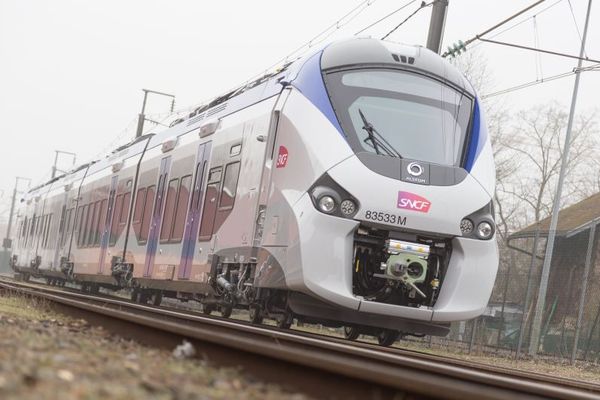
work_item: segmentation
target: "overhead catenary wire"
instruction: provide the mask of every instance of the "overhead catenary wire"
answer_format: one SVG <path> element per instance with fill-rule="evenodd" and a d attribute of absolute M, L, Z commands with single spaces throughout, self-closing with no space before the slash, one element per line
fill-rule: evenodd
<path fill-rule="evenodd" d="M 558 0 L 537 12 L 533 15 L 518 22 L 490 36 L 490 38 L 494 38 L 503 34 L 517 27 L 538 16 L 551 9 L 565 0 Z M 471 46 L 471 49 L 475 48 L 484 43 L 482 42 L 480 43 L 476 43 Z"/>
<path fill-rule="evenodd" d="M 524 83 L 504 89 L 482 95 L 481 98 L 485 99 L 496 96 L 509 93 L 527 88 L 533 86 L 572 76 L 576 73 L 576 68 L 574 70 L 554 75 L 549 77 L 536 80 Z M 595 71 L 600 69 L 600 63 L 586 67 L 582 68 L 581 67 L 580 71 Z"/>
<path fill-rule="evenodd" d="M 481 36 L 485 35 L 493 31 L 514 19 L 533 8 L 547 0 L 538 0 L 538 1 L 512 15 L 505 19 L 482 32 L 469 39 L 464 42 L 463 46 L 466 46 L 473 42 L 477 40 L 481 40 Z M 449 52 L 445 52 L 441 57 L 447 57 L 449 54 Z"/>
<path fill-rule="evenodd" d="M 295 55 L 299 55 L 303 54 L 302 50 L 306 51 L 325 40 L 337 31 L 353 20 L 359 15 L 368 7 L 375 3 L 378 0 L 365 0 L 360 3 L 349 11 L 336 21 L 320 32 L 308 41 L 297 48 L 268 67 L 262 72 L 253 76 L 246 82 L 249 82 L 264 72 L 276 67 L 282 63 L 284 63 Z"/>
<path fill-rule="evenodd" d="M 549 54 L 569 58 L 576 59 L 580 59 L 584 61 L 587 61 L 596 63 L 600 63 L 600 60 L 594 59 L 584 56 L 585 57 L 580 57 L 573 55 L 554 51 L 542 49 L 511 43 L 494 40 L 492 39 L 478 38 L 479 41 L 495 44 L 517 48 L 527 50 Z"/>
<path fill-rule="evenodd" d="M 420 7 L 412 13 L 395 27 L 380 39 L 384 40 L 399 28 L 405 23 L 408 21 L 420 11 L 423 9 L 428 7 L 432 5 L 439 0 L 436 0 L 429 3 L 422 1 Z"/>
<path fill-rule="evenodd" d="M 253 75 L 243 83 L 229 90 L 222 92 L 227 93 L 240 87 L 244 87 L 256 79 L 265 75 L 270 71 L 279 66 L 285 65 L 288 60 L 292 59 L 296 59 L 316 45 L 321 43 L 361 14 L 365 10 L 378 0 L 364 0 L 341 17 L 309 40 L 301 45 L 285 56 L 279 59 L 260 72 Z M 178 115 L 181 113 L 189 112 L 219 96 L 214 96 L 190 106 L 182 108 L 170 115 Z"/>
<path fill-rule="evenodd" d="M 406 8 L 416 2 L 418 0 L 412 0 L 407 3 L 388 14 L 376 21 L 367 26 L 354 34 L 354 36 L 358 35 L 378 24 Z"/>

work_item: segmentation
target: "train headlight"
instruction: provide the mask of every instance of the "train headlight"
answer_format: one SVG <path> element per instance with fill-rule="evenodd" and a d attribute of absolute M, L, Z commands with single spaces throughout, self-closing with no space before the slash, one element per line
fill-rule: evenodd
<path fill-rule="evenodd" d="M 474 225 L 472 221 L 467 218 L 465 218 L 461 221 L 460 225 L 460 229 L 462 234 L 464 235 L 468 235 L 472 233 L 474 229 Z"/>
<path fill-rule="evenodd" d="M 477 230 L 477 234 L 480 238 L 484 239 L 488 239 L 492 237 L 494 230 L 493 226 L 489 222 L 485 221 L 478 223 Z"/>
<path fill-rule="evenodd" d="M 473 239 L 484 240 L 488 240 L 492 238 L 495 232 L 494 213 L 493 201 L 490 201 L 489 203 L 478 210 L 464 217 L 460 223 L 460 230 L 463 237 Z"/>
<path fill-rule="evenodd" d="M 332 216 L 351 219 L 356 215 L 360 208 L 360 202 L 338 184 L 325 172 L 308 190 L 308 193 L 315 208 L 320 212 Z"/>
<path fill-rule="evenodd" d="M 331 213 L 335 210 L 336 204 L 334 198 L 328 195 L 323 195 L 325 196 L 320 197 L 318 201 L 318 206 L 321 211 L 325 213 Z"/>
<path fill-rule="evenodd" d="M 345 216 L 351 216 L 355 214 L 356 210 L 356 204 L 351 200 L 345 200 L 341 202 L 340 209 L 342 213 Z"/>

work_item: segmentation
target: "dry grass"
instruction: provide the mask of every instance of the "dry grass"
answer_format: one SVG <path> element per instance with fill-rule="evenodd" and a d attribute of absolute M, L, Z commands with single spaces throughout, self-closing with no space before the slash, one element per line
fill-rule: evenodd
<path fill-rule="evenodd" d="M 243 399 L 305 399 L 304 395 L 284 392 L 280 387 L 257 382 L 236 368 L 217 368 L 204 361 L 193 359 L 176 360 L 169 351 L 153 349 L 112 335 L 100 327 L 92 327 L 82 320 L 76 320 L 56 314 L 46 305 L 27 298 L 7 295 L 0 297 L 0 399 L 64 399 L 220 399 L 238 398 Z"/>

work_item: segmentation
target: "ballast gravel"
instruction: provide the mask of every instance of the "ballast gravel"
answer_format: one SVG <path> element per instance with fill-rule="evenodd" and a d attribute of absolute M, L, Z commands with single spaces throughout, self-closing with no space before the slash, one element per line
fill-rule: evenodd
<path fill-rule="evenodd" d="M 30 299 L 0 293 L 0 399 L 9 400 L 47 399 L 52 400 L 91 399 L 181 399 L 286 399 L 301 400 L 309 398 L 302 394 L 285 392 L 281 387 L 256 381 L 236 368 L 218 368 L 205 361 L 193 358 L 175 357 L 171 351 L 150 348 L 114 335 L 99 327 L 93 327 L 83 320 L 72 319 L 53 312 L 45 305 Z"/>

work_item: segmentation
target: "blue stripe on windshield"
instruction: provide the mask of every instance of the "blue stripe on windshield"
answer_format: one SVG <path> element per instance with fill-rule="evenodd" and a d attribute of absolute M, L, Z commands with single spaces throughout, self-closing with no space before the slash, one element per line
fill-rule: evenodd
<path fill-rule="evenodd" d="M 320 63 L 322 50 L 312 56 L 304 63 L 297 76 L 291 84 L 296 88 L 314 105 L 318 108 L 321 112 L 344 137 L 343 132 L 334 111 L 329 97 L 326 90 L 321 71 Z"/>
<path fill-rule="evenodd" d="M 477 98 L 475 101 L 473 123 L 471 131 L 470 140 L 466 159 L 465 168 L 469 173 L 471 171 L 476 160 L 479 155 L 480 154 L 487 139 L 487 130 L 485 126 L 481 124 L 482 117 L 481 114 L 481 110 Z"/>

